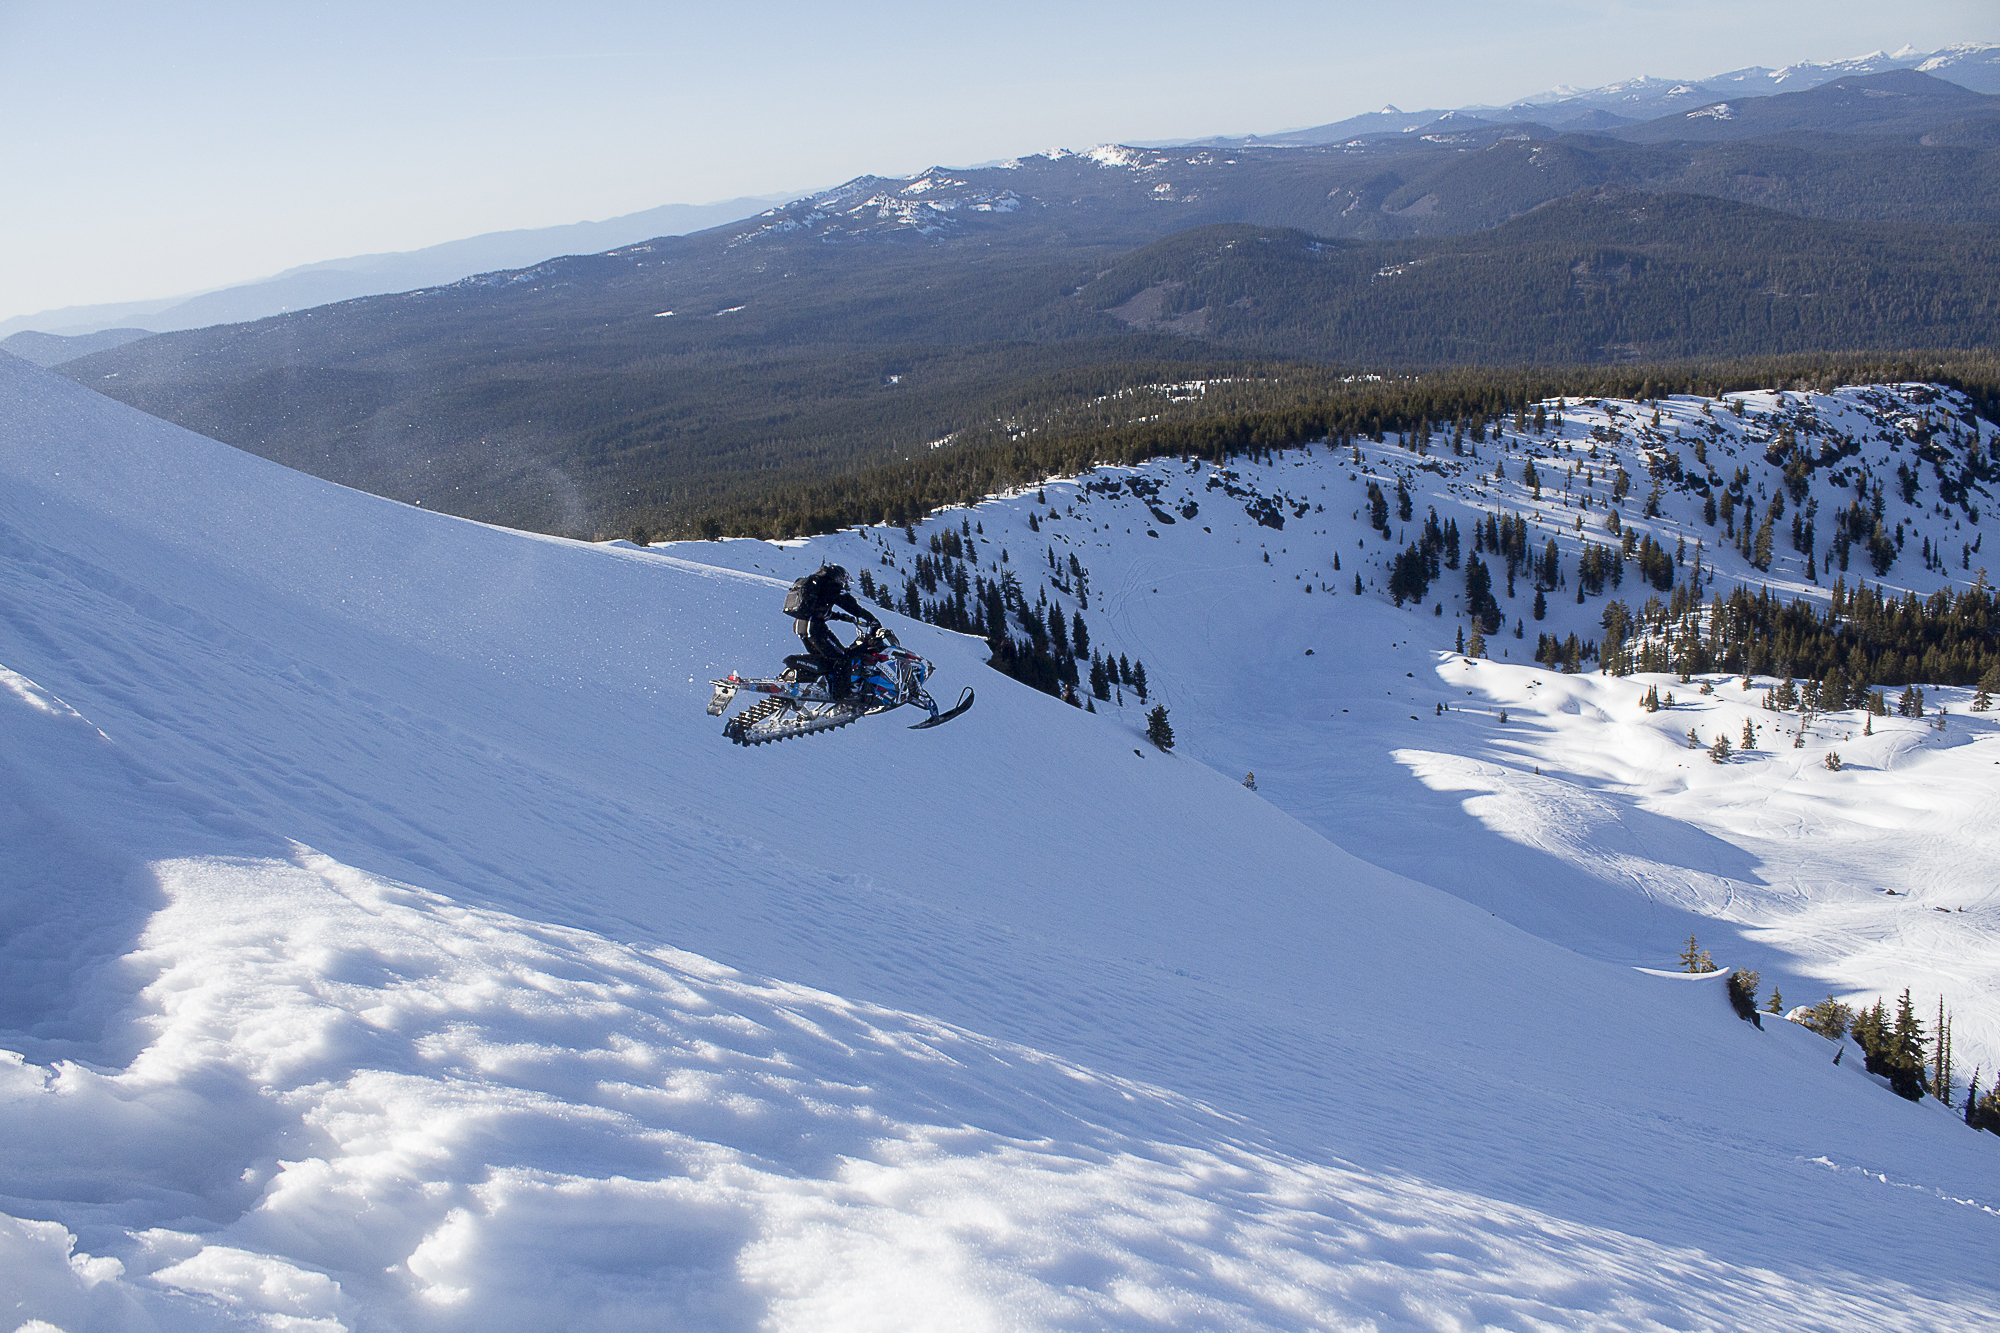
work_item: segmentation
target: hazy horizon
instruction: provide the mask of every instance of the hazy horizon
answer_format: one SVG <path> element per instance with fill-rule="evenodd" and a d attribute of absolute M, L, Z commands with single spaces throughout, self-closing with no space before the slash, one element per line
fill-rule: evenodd
<path fill-rule="evenodd" d="M 0 210 L 0 234 L 16 261 L 0 280 L 0 320 L 67 306 L 155 300 L 241 283 L 337 257 L 406 251 L 487 233 L 611 218 L 671 204 L 723 200 L 1068 147 L 1264 132 L 1336 121 L 1392 102 L 1407 108 L 1507 103 L 1558 85 L 1593 86 L 1644 75 L 1680 78 L 1988 39 L 1992 12 L 1961 0 L 1918 0 L 1890 14 L 1855 2 L 1536 3 L 1500 11 L 1458 0 L 1428 10 L 1418 37 L 1396 15 L 1357 5 L 1271 0 L 1225 18 L 1186 2 L 1082 8 L 1036 2 L 988 16 L 885 3 L 831 11 L 785 2 L 742 16 L 608 0 L 557 14 L 517 3 L 273 10 L 230 2 L 187 13 L 121 2 L 83 12 L 0 0 L 0 94 L 18 133 L 6 150 L 12 189 Z"/>

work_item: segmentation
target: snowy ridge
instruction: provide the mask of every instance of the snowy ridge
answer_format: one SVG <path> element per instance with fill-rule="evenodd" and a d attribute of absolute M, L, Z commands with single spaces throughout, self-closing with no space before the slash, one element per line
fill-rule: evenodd
<path fill-rule="evenodd" d="M 735 246 L 777 236 L 803 233 L 830 243 L 916 237 L 941 240 L 962 234 L 968 218 L 1075 204 L 1066 192 L 1080 173 L 1116 173 L 1141 197 L 1163 202 L 1192 202 L 1200 197 L 1196 190 L 1151 178 L 1170 168 L 1202 176 L 1237 165 L 1234 157 L 1202 150 L 1163 151 L 1106 144 L 1081 153 L 1057 149 L 977 169 L 930 168 L 908 179 L 863 176 L 825 193 L 765 212 L 730 242 Z M 991 178 L 989 171 L 1021 172 L 1025 179 Z"/>
<path fill-rule="evenodd" d="M 1264 135 L 1224 136 L 1192 141 L 1217 146 L 1285 147 L 1336 144 L 1361 136 L 1380 137 L 1414 134 L 1431 128 L 1441 117 L 1480 118 L 1489 121 L 1531 121 L 1559 130 L 1601 130 L 1679 113 L 1731 97 L 1761 96 L 1806 90 L 1845 77 L 1912 68 L 1984 93 L 2000 92 L 2000 45 L 1968 42 L 1925 53 L 1906 47 L 1892 54 L 1877 52 L 1843 61 L 1798 63 L 1777 69 L 1752 65 L 1698 80 L 1641 76 L 1592 87 L 1563 84 L 1500 106 L 1480 103 L 1404 114 L 1392 106 L 1319 126 Z"/>
<path fill-rule="evenodd" d="M 788 651 L 780 583 L 819 549 L 734 542 L 668 552 L 525 537 L 343 491 L 201 439 L 12 360 L 0 360 L 0 837 L 0 1112 L 15 1150 L 0 1159 L 0 1262 L 14 1317 L 72 1329 L 1150 1328 L 1448 1327 L 1452 1325 L 1979 1328 L 2000 1314 L 1989 1266 L 2000 1155 L 1947 1117 L 1889 1098 L 1817 1036 L 1781 1023 L 1761 1035 L 1730 1017 L 1713 983 L 1667 982 L 1539 940 L 1474 904 L 1357 859 L 1230 775 L 1139 746 L 1129 721 L 1081 713 L 984 672 L 976 641 L 889 618 L 981 703 L 949 728 L 912 735 L 888 719 L 769 753 L 730 748 L 702 709 L 710 676 Z M 1149 592 L 1155 539 L 1100 533 L 1105 637 L 1144 651 L 1197 752 L 1207 748 L 1193 674 L 1145 637 L 1158 613 L 1185 630 L 1202 601 Z M 1214 649 L 1271 669 L 1291 653 L 1223 619 Z M 1354 632 L 1410 623 L 1382 601 L 1315 594 L 1314 607 L 1366 608 Z M 991 528 L 1034 503 L 1028 494 L 980 507 Z"/>

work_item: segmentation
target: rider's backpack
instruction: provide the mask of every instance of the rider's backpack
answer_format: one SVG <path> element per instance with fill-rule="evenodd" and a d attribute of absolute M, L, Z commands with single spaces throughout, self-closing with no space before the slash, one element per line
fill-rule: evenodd
<path fill-rule="evenodd" d="M 795 619 L 810 619 L 823 608 L 825 597 L 822 574 L 817 572 L 795 580 L 788 592 L 784 605 L 784 614 Z"/>

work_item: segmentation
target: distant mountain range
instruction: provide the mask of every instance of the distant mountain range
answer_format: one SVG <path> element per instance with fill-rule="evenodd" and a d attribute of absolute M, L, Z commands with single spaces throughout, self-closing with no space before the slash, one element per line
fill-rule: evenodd
<path fill-rule="evenodd" d="M 797 195 L 741 197 L 706 205 L 669 205 L 599 222 L 491 233 L 408 252 L 356 256 L 300 266 L 257 281 L 182 297 L 65 308 L 0 320 L 0 347 L 45 365 L 87 354 L 106 345 L 9 341 L 8 335 L 26 331 L 69 337 L 111 330 L 166 332 L 241 322 L 356 298 L 449 283 L 478 273 L 517 268 L 563 254 L 589 254 L 663 236 L 690 233 L 740 220 L 767 207 L 795 202 Z M 1911 69 L 1978 93 L 2000 93 L 2000 44 L 1961 43 L 1928 53 L 1907 49 L 1833 62 L 1803 62 L 1777 69 L 1752 66 L 1694 81 L 1643 77 L 1588 89 L 1561 86 L 1503 106 L 1471 105 L 1451 110 L 1403 111 L 1393 106 L 1317 127 L 1273 134 L 1140 143 L 1139 148 L 1203 147 L 1233 149 L 1339 145 L 1384 152 L 1386 140 L 1420 141 L 1505 128 L 1518 137 L 1594 131 L 1615 133 L 1680 112 L 1701 113 L 1710 123 L 1689 122 L 1668 138 L 1745 138 L 1774 131 L 1767 125 L 1734 125 L 1734 100 L 1806 90 L 1843 79 Z"/>
<path fill-rule="evenodd" d="M 522 267 L 560 254 L 586 254 L 664 235 L 684 234 L 735 221 L 795 196 L 788 194 L 733 199 L 702 205 L 671 204 L 606 220 L 491 233 L 410 251 L 355 256 L 299 266 L 265 279 L 192 295 L 145 302 L 81 306 L 41 312 L 0 321 L 0 338 L 28 330 L 70 338 L 123 326 L 157 333 L 241 322 L 345 300 L 451 282 L 475 273 Z M 11 339 L 0 345 L 33 361 L 60 350 L 62 345 L 36 344 L 37 355 L 27 355 Z M 71 357 L 99 349 L 79 343 Z"/>
<path fill-rule="evenodd" d="M 1840 76 L 1804 91 L 1725 98 L 1605 133 L 1457 116 L 1422 133 L 1364 136 L 1330 145 L 1091 149 L 900 177 L 863 177 L 729 225 L 234 325 L 163 334 L 64 363 L 62 374 L 189 428 L 342 483 L 489 521 L 569 532 L 578 512 L 663 525 L 704 505 L 747 506 L 807 476 L 913 456 L 958 431 L 1014 418 L 1022 405 L 1115 393 L 1134 373 L 1168 381 L 1256 361 L 1303 360 L 1372 368 L 1648 360 L 1919 347 L 1991 348 L 2000 334 L 2000 99 L 1909 68 Z"/>
<path fill-rule="evenodd" d="M 1454 109 L 1405 111 L 1393 106 L 1319 126 L 1271 134 L 1148 143 L 1149 147 L 1315 146 L 1383 135 L 1430 133 L 1471 123 L 1529 122 L 1558 131 L 1610 130 L 1738 98 L 1802 91 L 1841 79 L 1908 69 L 1928 74 L 1979 93 L 2000 93 L 2000 44 L 1963 43 L 1925 54 L 1909 49 L 1832 62 L 1803 62 L 1778 69 L 1753 66 L 1697 80 L 1643 77 L 1585 89 L 1563 86 L 1504 105 L 1471 104 Z"/>

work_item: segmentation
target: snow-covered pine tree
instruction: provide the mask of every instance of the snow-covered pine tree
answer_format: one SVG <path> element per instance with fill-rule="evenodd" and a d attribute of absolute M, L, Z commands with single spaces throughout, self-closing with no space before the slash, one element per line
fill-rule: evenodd
<path fill-rule="evenodd" d="M 1154 706 L 1147 715 L 1147 739 L 1162 751 L 1170 751 L 1175 743 L 1173 731 L 1168 719 L 1168 709 L 1162 704 Z"/>

